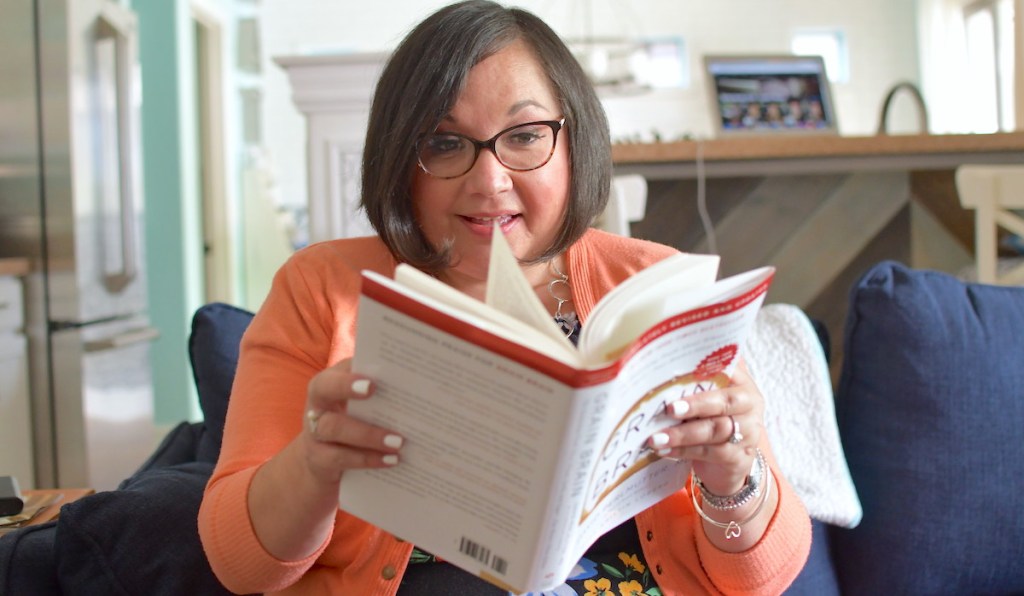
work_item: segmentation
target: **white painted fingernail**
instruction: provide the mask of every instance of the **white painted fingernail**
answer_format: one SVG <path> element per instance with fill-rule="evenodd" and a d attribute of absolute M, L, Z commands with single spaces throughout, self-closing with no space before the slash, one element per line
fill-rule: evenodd
<path fill-rule="evenodd" d="M 402 437 L 394 434 L 390 434 L 384 437 L 383 443 L 387 448 L 397 449 L 401 447 L 403 443 Z"/>
<path fill-rule="evenodd" d="M 651 436 L 650 442 L 652 447 L 657 448 L 667 445 L 669 441 L 669 436 L 665 433 L 661 432 L 655 434 Z"/>
<path fill-rule="evenodd" d="M 385 465 L 392 466 L 397 464 L 399 460 L 398 456 L 393 454 L 383 455 L 382 461 Z"/>
<path fill-rule="evenodd" d="M 689 411 L 690 407 L 689 403 L 682 400 L 671 402 L 670 406 L 671 414 L 675 417 L 681 417 Z"/>
<path fill-rule="evenodd" d="M 661 449 L 655 452 L 660 457 L 664 457 L 668 456 L 671 452 L 672 450 L 669 448 L 664 448 L 666 449 Z"/>
<path fill-rule="evenodd" d="M 352 391 L 360 395 L 367 395 L 369 389 L 370 381 L 366 379 L 358 379 L 352 383 L 351 387 Z"/>

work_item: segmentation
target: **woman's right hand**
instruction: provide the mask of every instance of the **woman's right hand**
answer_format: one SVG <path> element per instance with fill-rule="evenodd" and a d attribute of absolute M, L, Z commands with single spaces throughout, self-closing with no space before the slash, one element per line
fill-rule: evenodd
<path fill-rule="evenodd" d="M 250 518 L 260 542 L 269 553 L 281 560 L 292 561 L 304 559 L 316 551 L 331 535 L 338 509 L 338 498 L 342 476 L 349 469 L 386 467 L 397 464 L 402 438 L 392 431 L 360 421 L 347 414 L 349 400 L 370 398 L 374 392 L 371 380 L 352 374 L 350 360 L 345 360 L 318 373 L 308 383 L 302 430 L 288 445 L 258 469 L 249 488 L 248 498 Z"/>
<path fill-rule="evenodd" d="M 350 400 L 366 399 L 372 395 L 374 386 L 369 379 L 351 373 L 351 359 L 346 359 L 318 373 L 308 383 L 304 431 L 299 438 L 302 444 L 307 468 L 318 481 L 337 487 L 344 472 L 348 469 L 389 467 L 398 463 L 398 453 L 404 439 L 394 432 L 353 418 L 347 414 L 347 405 Z"/>

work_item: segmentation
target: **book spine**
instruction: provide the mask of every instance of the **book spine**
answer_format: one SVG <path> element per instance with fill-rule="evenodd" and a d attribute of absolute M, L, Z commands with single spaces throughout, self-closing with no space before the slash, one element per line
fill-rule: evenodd
<path fill-rule="evenodd" d="M 538 576 L 531 578 L 531 585 L 543 585 L 553 587 L 566 578 L 589 544 L 580 538 L 580 521 L 586 497 L 588 479 L 597 457 L 595 446 L 601 444 L 600 435 L 607 424 L 610 383 L 574 390 L 571 408 L 566 415 L 561 447 L 557 455 L 558 462 L 552 471 L 549 493 L 544 501 L 549 504 L 542 518 L 538 519 L 539 538 L 532 567 L 537 570 Z"/>

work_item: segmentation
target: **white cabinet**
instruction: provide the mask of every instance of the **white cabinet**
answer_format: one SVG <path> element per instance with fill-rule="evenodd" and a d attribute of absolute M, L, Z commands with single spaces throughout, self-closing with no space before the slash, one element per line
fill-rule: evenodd
<path fill-rule="evenodd" d="M 0 275 L 0 442 L 4 446 L 0 451 L 0 475 L 14 475 L 23 489 L 35 487 L 32 451 L 31 416 L 29 401 L 29 376 L 26 339 L 22 332 L 24 322 L 23 293 L 21 279 L 13 275 Z"/>
<path fill-rule="evenodd" d="M 293 101 L 305 117 L 307 124 L 308 203 L 309 243 L 330 239 L 373 234 L 372 228 L 359 208 L 361 157 L 373 91 L 388 53 L 363 53 L 356 54 L 278 57 L 274 61 L 287 71 L 292 88 Z"/>
<path fill-rule="evenodd" d="M 0 333 L 12 332 L 21 333 L 24 319 L 23 298 L 22 286 L 19 278 L 12 275 L 0 275 Z"/>

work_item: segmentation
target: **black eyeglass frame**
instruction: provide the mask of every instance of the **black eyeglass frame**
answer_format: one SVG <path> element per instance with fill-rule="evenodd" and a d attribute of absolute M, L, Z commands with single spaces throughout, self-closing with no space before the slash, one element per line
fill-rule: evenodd
<path fill-rule="evenodd" d="M 481 141 L 460 133 L 424 133 L 418 136 L 415 145 L 417 164 L 425 173 L 435 178 L 448 180 L 460 177 L 471 171 L 479 157 L 481 150 L 489 149 L 501 165 L 510 170 L 518 172 L 524 172 L 536 170 L 549 163 L 557 146 L 558 133 L 564 127 L 565 117 L 558 120 L 549 120 L 526 122 L 509 127 L 499 132 L 486 141 Z M 518 128 L 535 125 L 547 125 L 552 131 L 553 137 L 552 144 L 549 154 L 539 165 L 528 168 L 516 168 L 505 163 L 497 152 L 496 142 L 502 135 Z M 423 140 L 436 135 L 458 137 L 471 143 L 475 149 L 474 155 L 466 170 L 456 175 L 450 176 L 440 176 L 429 171 L 422 161 L 420 154 L 420 144 Z"/>

